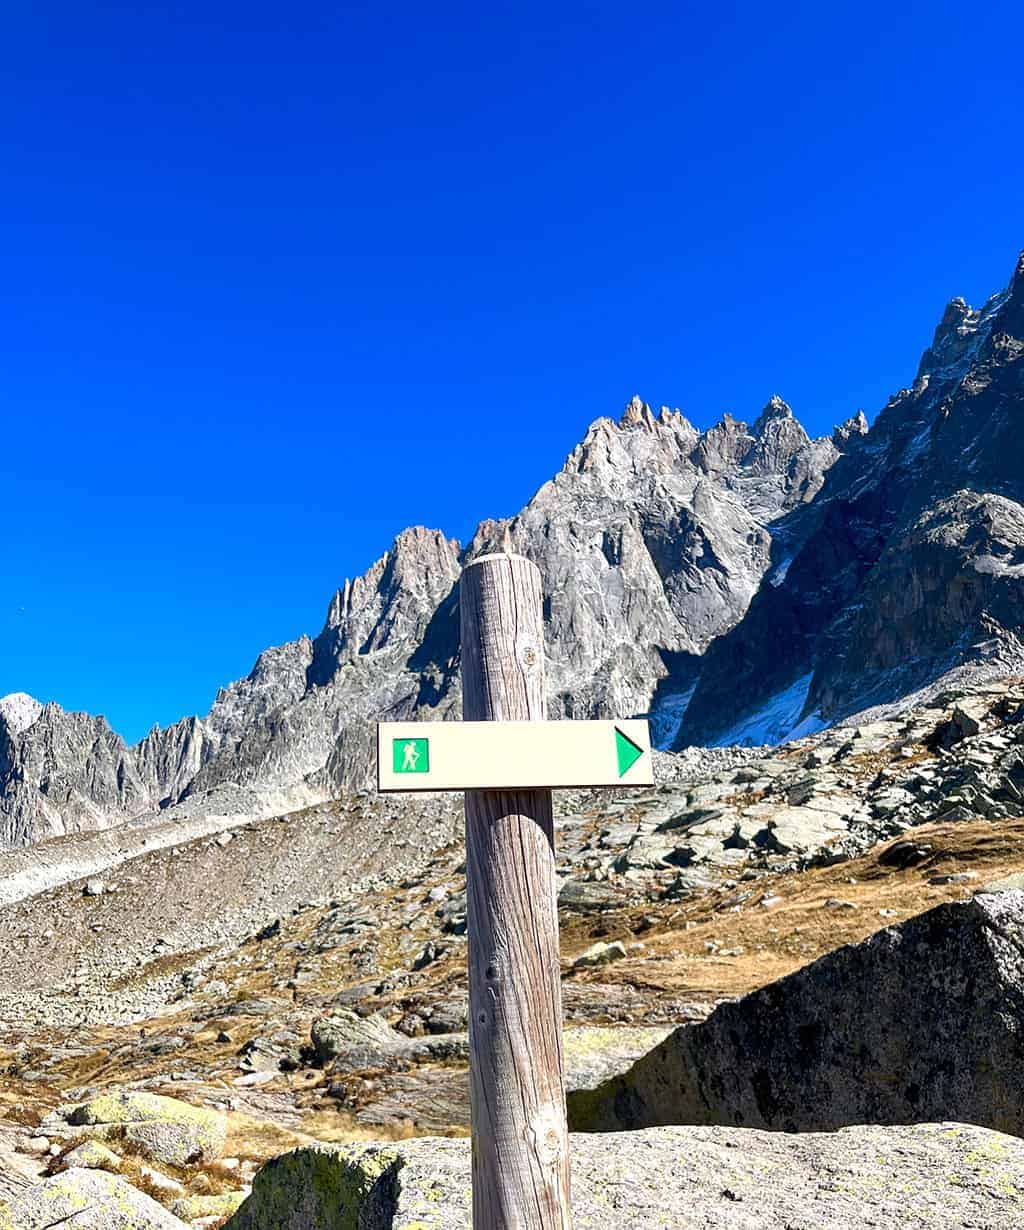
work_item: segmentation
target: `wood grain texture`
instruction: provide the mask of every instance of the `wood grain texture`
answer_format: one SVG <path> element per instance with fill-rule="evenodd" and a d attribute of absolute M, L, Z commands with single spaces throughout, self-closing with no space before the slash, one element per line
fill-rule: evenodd
<path fill-rule="evenodd" d="M 561 993 L 551 791 L 468 791 L 465 799 L 467 859 L 474 1230 L 572 1230 L 562 1045 Z M 463 571 L 461 586 L 463 716 L 467 721 L 520 721 L 545 718 L 542 592 L 539 570 L 525 558 L 503 555 L 482 557 Z"/>

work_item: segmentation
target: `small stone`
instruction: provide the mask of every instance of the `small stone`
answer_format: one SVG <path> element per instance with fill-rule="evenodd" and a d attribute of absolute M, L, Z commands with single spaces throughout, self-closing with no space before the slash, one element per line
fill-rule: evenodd
<path fill-rule="evenodd" d="M 417 1013 L 410 1012 L 403 1015 L 397 1023 L 396 1028 L 400 1033 L 408 1037 L 418 1037 L 426 1034 L 426 1023 L 423 1017 Z"/>
<path fill-rule="evenodd" d="M 141 1165 L 140 1172 L 150 1186 L 158 1191 L 165 1197 L 179 1197 L 185 1195 L 186 1190 L 183 1184 L 148 1165 Z"/>
<path fill-rule="evenodd" d="M 439 959 L 446 951 L 444 947 L 438 945 L 433 941 L 428 941 L 415 960 L 413 964 L 413 970 L 418 972 Z"/>
<path fill-rule="evenodd" d="M 885 866 L 893 866 L 901 869 L 909 867 L 926 860 L 929 856 L 933 847 L 929 844 L 908 840 L 902 840 L 896 842 L 883 851 L 878 857 L 878 863 Z"/>
<path fill-rule="evenodd" d="M 86 881 L 83 890 L 83 895 L 89 897 L 98 897 L 103 895 L 106 891 L 106 886 L 105 881 L 99 878 L 91 878 Z"/>
<path fill-rule="evenodd" d="M 614 941 L 610 943 L 598 943 L 593 945 L 577 957 L 573 963 L 573 968 L 587 968 L 601 965 L 624 958 L 627 954 L 625 946 L 619 941 Z"/>
<path fill-rule="evenodd" d="M 110 1149 L 97 1140 L 86 1140 L 58 1159 L 54 1167 L 54 1171 L 62 1171 L 74 1167 L 103 1170 L 114 1173 L 120 1170 L 121 1158 Z"/>
<path fill-rule="evenodd" d="M 281 932 L 281 918 L 276 918 L 264 927 L 256 934 L 255 938 L 257 942 L 262 942 L 279 936 Z"/>
<path fill-rule="evenodd" d="M 200 1195 L 184 1197 L 173 1204 L 171 1210 L 173 1214 L 192 1226 L 211 1218 L 210 1225 L 222 1224 L 225 1217 L 235 1213 L 245 1198 L 246 1192 L 239 1191 L 213 1195 Z"/>
<path fill-rule="evenodd" d="M 248 1073 L 234 1079 L 232 1083 L 238 1087 L 252 1087 L 265 1085 L 275 1079 L 278 1074 L 273 1071 L 257 1071 Z"/>

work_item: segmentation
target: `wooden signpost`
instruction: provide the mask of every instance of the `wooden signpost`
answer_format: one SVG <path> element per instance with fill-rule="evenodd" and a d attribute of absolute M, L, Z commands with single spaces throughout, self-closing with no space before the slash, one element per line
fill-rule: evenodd
<path fill-rule="evenodd" d="M 378 728 L 378 784 L 381 791 L 465 790 L 469 958 L 470 1054 L 474 1230 L 572 1230 L 562 1042 L 561 993 L 551 788 L 570 786 L 640 786 L 652 784 L 652 761 L 646 721 L 545 722 L 542 583 L 537 567 L 520 555 L 487 555 L 474 560 L 461 578 L 462 723 L 381 723 Z"/>

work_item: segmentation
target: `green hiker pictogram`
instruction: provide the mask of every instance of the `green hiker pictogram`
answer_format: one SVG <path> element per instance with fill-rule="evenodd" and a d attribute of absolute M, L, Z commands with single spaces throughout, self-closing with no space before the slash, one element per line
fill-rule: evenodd
<path fill-rule="evenodd" d="M 393 740 L 393 770 L 396 774 L 409 773 L 429 773 L 429 741 L 425 738 L 404 738 Z"/>
<path fill-rule="evenodd" d="M 643 750 L 616 727 L 615 737 L 619 778 L 623 776 L 636 762 L 643 754 Z"/>

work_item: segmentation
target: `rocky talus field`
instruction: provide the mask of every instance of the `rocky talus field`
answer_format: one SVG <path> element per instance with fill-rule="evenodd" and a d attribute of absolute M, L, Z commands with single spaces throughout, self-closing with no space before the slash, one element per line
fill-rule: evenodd
<path fill-rule="evenodd" d="M 940 692 L 890 718 L 852 722 L 775 747 L 733 747 L 658 754 L 654 790 L 556 793 L 565 1033 L 578 1227 L 1024 1227 L 1024 679 L 1012 678 Z M 26 878 L 23 851 L 0 855 L 4 964 L 0 976 L 0 1228 L 335 1230 L 363 1227 L 467 1228 L 469 1190 L 465 892 L 459 797 L 381 797 L 365 790 L 297 812 L 168 840 L 146 829 L 60 839 L 51 867 L 88 863 L 90 874 L 41 887 Z"/>

